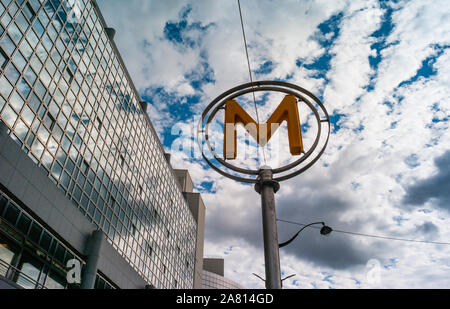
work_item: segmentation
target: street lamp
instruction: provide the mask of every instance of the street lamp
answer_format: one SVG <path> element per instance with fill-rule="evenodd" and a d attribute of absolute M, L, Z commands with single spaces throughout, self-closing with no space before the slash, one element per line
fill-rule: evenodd
<path fill-rule="evenodd" d="M 281 248 L 287 245 L 293 241 L 299 234 L 301 232 L 307 227 L 314 225 L 321 224 L 322 226 L 320 230 L 320 234 L 325 236 L 330 234 L 333 231 L 331 227 L 327 226 L 324 222 L 315 222 L 306 225 L 301 228 L 292 238 L 285 242 L 279 244 L 279 248 Z"/>

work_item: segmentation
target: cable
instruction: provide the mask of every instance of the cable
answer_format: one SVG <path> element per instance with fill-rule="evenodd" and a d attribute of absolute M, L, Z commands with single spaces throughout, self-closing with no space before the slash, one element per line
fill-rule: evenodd
<path fill-rule="evenodd" d="M 338 230 L 333 228 L 333 232 L 335 232 L 353 235 L 360 236 L 375 238 L 382 239 L 411 242 L 422 243 L 434 244 L 443 245 L 450 245 L 450 243 L 448 242 L 437 242 L 421 240 L 416 240 L 400 238 L 385 236 L 372 235 L 368 234 L 353 232 L 346 231 L 342 230 Z M 285 220 L 279 219 L 276 220 L 278 221 L 293 224 L 302 226 L 306 226 L 306 224 Z M 314 228 L 320 229 L 320 227 L 312 226 L 309 227 Z"/>
<path fill-rule="evenodd" d="M 239 11 L 241 24 L 242 31 L 247 61 L 249 74 L 251 84 L 252 83 L 253 83 L 252 72 L 251 74 L 251 69 L 248 52 L 247 45 L 246 37 L 244 27 L 242 12 L 240 4 L 240 0 L 237 0 L 238 4 Z M 254 104 L 258 126 L 260 122 L 259 120 L 259 116 L 256 101 L 254 92 L 252 92 Z M 267 165 L 265 150 L 263 146 L 262 148 L 263 152 L 263 156 L 265 165 Z M 257 141 L 258 147 L 259 150 L 259 140 Z M 259 131 L 257 135 L 259 138 Z M 253 84 L 252 86 L 253 89 Z"/>

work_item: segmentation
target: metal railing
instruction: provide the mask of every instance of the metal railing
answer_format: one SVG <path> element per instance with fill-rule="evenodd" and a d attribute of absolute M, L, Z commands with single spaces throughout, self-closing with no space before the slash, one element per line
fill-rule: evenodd
<path fill-rule="evenodd" d="M 19 269 L 0 259 L 0 277 L 4 277 L 9 281 L 11 281 L 25 289 L 48 289 L 44 286 L 31 277 L 24 273 Z"/>

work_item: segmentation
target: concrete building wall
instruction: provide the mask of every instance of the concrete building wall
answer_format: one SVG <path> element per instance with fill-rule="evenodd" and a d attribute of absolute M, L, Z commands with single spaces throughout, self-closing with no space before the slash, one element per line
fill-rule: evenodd
<path fill-rule="evenodd" d="M 203 269 L 210 272 L 217 274 L 221 276 L 224 276 L 224 259 L 220 258 L 204 258 L 203 263 Z"/>
<path fill-rule="evenodd" d="M 196 247 L 195 267 L 194 284 L 194 289 L 202 289 L 203 256 L 204 240 L 205 218 L 206 208 L 203 201 L 200 193 L 193 193 L 193 183 L 189 173 L 187 170 L 183 170 L 175 169 L 174 172 L 178 180 L 185 199 L 188 204 L 190 210 L 197 224 Z"/>

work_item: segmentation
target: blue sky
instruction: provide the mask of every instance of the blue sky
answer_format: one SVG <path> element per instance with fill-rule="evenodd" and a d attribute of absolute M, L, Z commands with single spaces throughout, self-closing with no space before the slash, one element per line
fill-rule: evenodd
<path fill-rule="evenodd" d="M 449 241 L 450 137 L 448 127 L 450 104 L 448 87 L 450 81 L 450 6 L 447 1 L 351 1 L 241 0 L 253 75 L 256 80 L 281 80 L 300 85 L 318 96 L 331 114 L 332 132 L 327 150 L 318 163 L 304 174 L 283 184 L 277 196 L 277 213 L 279 218 L 306 223 L 323 220 L 333 227 L 358 232 L 424 240 Z M 211 100 L 226 90 L 250 80 L 242 40 L 237 1 L 143 1 L 98 0 L 107 24 L 117 30 L 115 41 L 142 98 L 150 103 L 148 113 L 166 149 L 171 152 L 174 168 L 189 168 L 197 190 L 202 192 L 206 207 L 205 255 L 224 256 L 227 276 L 249 287 L 261 288 L 264 284 L 250 273 L 264 274 L 260 214 L 258 196 L 250 187 L 223 178 L 206 167 L 205 163 L 172 147 L 180 141 L 178 131 L 182 130 L 187 139 L 192 139 L 195 118 Z M 368 288 L 375 287 L 407 288 L 450 287 L 450 250 L 448 246 L 397 242 L 360 238 L 336 233 L 324 239 L 312 228 L 303 232 L 300 239 L 280 251 L 283 273 L 297 275 L 284 283 L 287 288 Z M 264 120 L 278 103 L 267 96 L 259 98 L 258 105 Z M 297 227 L 279 222 L 279 240 L 288 239 Z M 368 280 L 372 273 L 374 260 L 380 263 L 379 281 Z"/>

